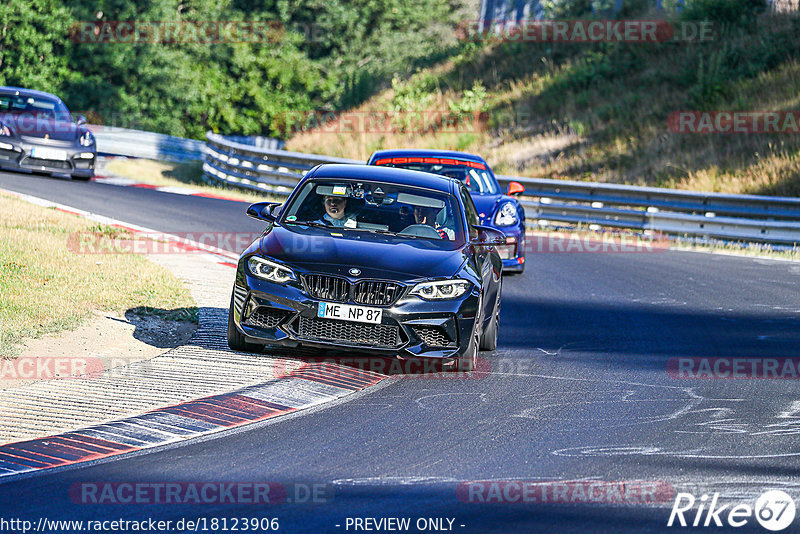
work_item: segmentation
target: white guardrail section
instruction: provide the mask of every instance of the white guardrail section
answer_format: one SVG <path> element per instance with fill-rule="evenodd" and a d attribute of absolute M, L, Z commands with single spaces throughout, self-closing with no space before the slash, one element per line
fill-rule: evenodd
<path fill-rule="evenodd" d="M 261 148 L 232 141 L 220 135 L 207 132 L 206 155 L 203 169 L 206 176 L 239 187 L 268 192 L 273 195 L 287 196 L 302 177 L 317 164 L 328 163 L 364 164 L 364 161 L 279 150 Z"/>
<path fill-rule="evenodd" d="M 89 127 L 95 136 L 98 153 L 104 154 L 179 162 L 195 160 L 200 161 L 203 157 L 205 144 L 201 141 L 145 131 L 128 129 L 110 126 L 104 126 L 90 125 Z"/>
<path fill-rule="evenodd" d="M 549 226 L 555 223 L 631 229 L 647 232 L 717 239 L 771 243 L 787 245 L 800 244 L 800 198 L 772 197 L 695 192 L 657 188 L 506 176 L 497 176 L 504 188 L 512 180 L 520 183 L 527 189 L 521 199 L 529 227 Z M 233 142 L 209 131 L 203 170 L 208 177 L 241 187 L 268 192 L 274 195 L 286 196 L 306 172 L 319 163 L 364 163 L 363 161 L 277 150 L 267 150 Z"/>

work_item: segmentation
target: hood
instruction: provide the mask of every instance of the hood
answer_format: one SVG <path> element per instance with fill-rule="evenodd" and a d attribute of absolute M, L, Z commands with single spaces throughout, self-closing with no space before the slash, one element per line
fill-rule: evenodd
<path fill-rule="evenodd" d="M 497 208 L 500 203 L 507 198 L 503 195 L 472 195 L 472 198 L 475 205 L 481 218 L 481 224 L 486 225 L 492 225 L 492 219 Z"/>
<path fill-rule="evenodd" d="M 13 130 L 16 136 L 23 136 L 35 138 L 45 138 L 45 134 L 50 139 L 61 141 L 76 141 L 79 136 L 86 130 L 75 123 L 67 120 L 36 118 L 32 116 L 7 113 L 5 114 L 0 114 L 0 121 Z"/>
<path fill-rule="evenodd" d="M 402 280 L 436 277 L 450 277 L 457 273 L 466 258 L 462 249 L 448 250 L 439 248 L 443 243 L 422 239 L 404 239 L 396 237 L 357 232 L 343 233 L 343 237 L 331 237 L 332 232 L 324 229 L 294 227 L 290 229 L 275 225 L 269 232 L 262 236 L 260 246 L 261 252 L 291 266 L 297 266 L 303 270 L 348 276 L 348 269 L 355 267 L 361 270 L 360 278 L 384 278 Z"/>

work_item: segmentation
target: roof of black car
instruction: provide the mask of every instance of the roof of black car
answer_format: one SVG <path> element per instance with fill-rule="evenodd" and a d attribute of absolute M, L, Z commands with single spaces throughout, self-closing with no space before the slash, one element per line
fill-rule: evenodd
<path fill-rule="evenodd" d="M 391 157 L 443 157 L 477 162 L 486 163 L 484 159 L 477 155 L 464 152 L 446 150 L 426 149 L 389 149 L 376 151 L 370 156 L 370 161 L 380 158 Z"/>
<path fill-rule="evenodd" d="M 309 173 L 305 178 L 329 178 L 360 179 L 372 181 L 379 181 L 409 186 L 426 188 L 443 192 L 450 193 L 454 184 L 461 183 L 457 180 L 424 172 L 388 167 L 348 164 L 324 164 L 317 167 L 313 173 Z"/>
<path fill-rule="evenodd" d="M 58 100 L 60 101 L 61 99 L 55 95 L 41 91 L 29 89 L 10 86 L 0 86 L 0 93 L 19 93 L 21 96 L 42 97 Z"/>

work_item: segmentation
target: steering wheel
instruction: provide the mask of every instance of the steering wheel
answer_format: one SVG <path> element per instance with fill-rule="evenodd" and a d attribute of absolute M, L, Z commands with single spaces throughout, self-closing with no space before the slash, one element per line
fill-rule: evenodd
<path fill-rule="evenodd" d="M 411 224 L 398 233 L 401 235 L 408 235 L 421 237 L 425 238 L 442 239 L 442 238 L 438 231 L 429 225 L 423 224 Z"/>

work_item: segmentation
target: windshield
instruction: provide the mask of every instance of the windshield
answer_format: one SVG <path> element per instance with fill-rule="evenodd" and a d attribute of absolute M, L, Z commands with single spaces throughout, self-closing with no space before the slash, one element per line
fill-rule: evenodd
<path fill-rule="evenodd" d="M 360 231 L 399 236 L 403 238 L 456 242 L 463 242 L 464 238 L 461 213 L 456 199 L 451 195 L 426 189 L 381 182 L 369 182 L 344 179 L 308 181 L 282 213 L 281 223 L 288 225 L 299 224 L 336 228 L 348 231 Z"/>
<path fill-rule="evenodd" d="M 389 163 L 382 163 L 388 160 L 379 160 L 376 164 L 425 172 L 454 178 L 464 183 L 472 194 L 499 194 L 499 187 L 495 179 L 487 169 L 476 168 L 486 166 L 475 162 L 476 167 L 468 166 L 466 161 L 456 160 L 458 164 L 451 164 L 419 162 L 399 163 L 393 161 Z M 422 158 L 392 158 L 395 159 L 424 159 Z M 426 160 L 431 159 L 439 161 L 439 158 L 423 158 Z"/>
<path fill-rule="evenodd" d="M 71 115 L 65 105 L 57 100 L 36 96 L 31 96 L 2 93 L 0 96 L 0 114 L 12 114 L 29 116 L 42 119 L 72 121 Z"/>

